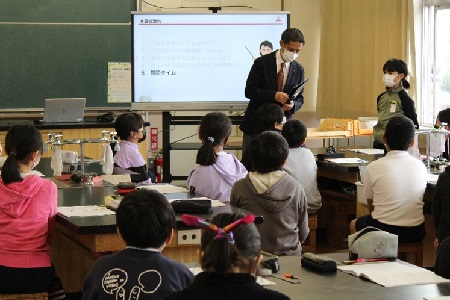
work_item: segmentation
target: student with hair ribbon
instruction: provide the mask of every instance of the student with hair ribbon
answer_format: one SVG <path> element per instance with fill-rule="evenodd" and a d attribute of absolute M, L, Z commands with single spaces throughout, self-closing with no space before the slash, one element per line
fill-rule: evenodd
<path fill-rule="evenodd" d="M 203 272 L 197 275 L 191 285 L 186 289 L 170 296 L 165 299 L 174 300 L 181 299 L 185 300 L 194 299 L 198 300 L 207 299 L 227 300 L 232 299 L 240 300 L 267 299 L 290 299 L 285 295 L 275 291 L 266 289 L 255 282 L 259 264 L 261 259 L 260 252 L 260 236 L 254 222 L 254 216 L 250 215 L 222 213 L 216 216 L 209 222 L 198 217 L 184 214 L 181 219 L 188 225 L 203 229 L 201 240 L 200 262 Z"/>

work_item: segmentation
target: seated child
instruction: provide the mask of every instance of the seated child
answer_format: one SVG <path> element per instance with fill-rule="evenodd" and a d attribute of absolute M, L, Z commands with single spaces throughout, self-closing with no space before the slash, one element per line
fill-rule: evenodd
<path fill-rule="evenodd" d="M 244 178 L 235 183 L 231 192 L 230 204 L 264 216 L 264 222 L 258 226 L 261 236 L 262 250 L 279 255 L 301 255 L 301 242 L 305 241 L 309 233 L 307 207 L 307 202 L 305 193 L 300 183 L 282 169 L 289 152 L 288 144 L 280 134 L 272 131 L 266 131 L 253 138 L 248 148 L 255 172 L 251 172 Z"/>
<path fill-rule="evenodd" d="M 280 133 L 283 126 L 284 113 L 280 105 L 272 103 L 270 103 L 262 106 L 257 109 L 254 115 L 254 133 L 253 137 L 265 131 L 274 131 Z M 242 163 L 248 171 L 253 171 L 250 157 L 250 153 L 245 148 L 241 161 Z"/>
<path fill-rule="evenodd" d="M 432 204 L 432 215 L 433 219 L 434 227 L 436 231 L 436 238 L 434 244 L 436 249 L 443 240 L 450 236 L 450 166 L 447 166 L 444 172 L 440 174 L 437 182 Z"/>
<path fill-rule="evenodd" d="M 322 205 L 322 200 L 321 195 L 317 187 L 317 164 L 313 153 L 309 149 L 305 147 L 305 141 L 307 134 L 307 127 L 299 120 L 295 119 L 291 119 L 284 124 L 281 133 L 286 140 L 289 146 L 289 154 L 286 163 L 283 168 L 288 173 L 302 185 L 306 195 L 308 206 L 308 213 L 315 213 Z"/>
<path fill-rule="evenodd" d="M 391 117 L 387 124 L 383 139 L 387 152 L 386 156 L 370 163 L 365 169 L 364 178 L 364 191 L 371 214 L 364 216 L 352 221 L 350 225 L 351 234 L 368 226 L 372 226 L 397 235 L 399 243 L 409 243 L 420 242 L 425 236 L 425 228 L 423 210 L 423 197 L 427 184 L 427 170 L 422 161 L 409 155 L 408 150 L 414 143 L 415 127 L 413 122 L 408 117 L 402 116 Z"/>
<path fill-rule="evenodd" d="M 193 275 L 183 264 L 173 261 L 160 253 L 173 237 L 173 229 L 175 225 L 175 215 L 171 206 L 163 195 L 156 191 L 146 190 L 137 190 L 125 196 L 118 207 L 116 216 L 118 232 L 126 244 L 126 249 L 112 255 L 104 256 L 96 260 L 85 280 L 82 299 L 112 299 L 161 299 L 172 293 L 186 288 L 192 281 Z"/>
<path fill-rule="evenodd" d="M 215 216 L 209 223 L 199 218 L 185 215 L 181 218 L 185 221 L 187 216 L 189 221 L 185 223 L 204 229 L 201 238 L 201 251 L 200 262 L 203 272 L 197 275 L 191 285 L 186 289 L 166 297 L 167 300 L 201 300 L 205 299 L 224 300 L 285 299 L 290 299 L 279 292 L 267 289 L 256 283 L 256 274 L 261 257 L 260 253 L 261 243 L 258 231 L 253 223 L 254 217 L 250 215 L 222 213 Z"/>
<path fill-rule="evenodd" d="M 131 176 L 132 182 L 140 182 L 144 184 L 151 183 L 150 176 L 148 172 L 146 163 L 142 155 L 139 151 L 139 143 L 145 140 L 144 121 L 140 115 L 136 113 L 124 113 L 117 118 L 115 124 L 115 128 L 120 140 L 120 150 L 114 155 L 114 174 L 135 173 L 141 174 L 137 178 Z"/>
<path fill-rule="evenodd" d="M 49 292 L 49 299 L 62 299 L 65 295 L 59 280 L 56 276 L 51 259 L 51 244 L 55 231 L 58 193 L 56 184 L 50 180 L 46 179 L 34 174 L 32 169 L 39 164 L 43 148 L 42 136 L 36 127 L 31 125 L 14 125 L 7 132 L 4 145 L 7 158 L 1 169 L 0 190 L 0 293 L 23 294 L 43 292 Z"/>
<path fill-rule="evenodd" d="M 446 123 L 447 125 L 443 126 L 445 130 L 449 130 L 450 120 L 450 108 L 446 108 L 448 109 L 441 110 L 438 114 L 437 119 L 436 117 L 436 122 L 435 126 L 439 128 L 440 127 L 442 123 Z M 448 136 L 446 136 L 444 144 L 445 149 L 442 155 L 444 158 L 449 159 L 449 155 L 448 142 Z"/>
<path fill-rule="evenodd" d="M 199 166 L 192 170 L 187 180 L 187 187 L 197 196 L 202 196 L 217 200 L 224 202 L 229 202 L 231 189 L 234 183 L 247 175 L 247 171 L 238 159 L 233 154 L 223 151 L 224 146 L 228 143 L 228 140 L 231 133 L 231 121 L 227 116 L 219 112 L 212 112 L 203 117 L 199 127 L 199 136 L 202 141 L 202 145 L 197 154 L 196 162 Z"/>

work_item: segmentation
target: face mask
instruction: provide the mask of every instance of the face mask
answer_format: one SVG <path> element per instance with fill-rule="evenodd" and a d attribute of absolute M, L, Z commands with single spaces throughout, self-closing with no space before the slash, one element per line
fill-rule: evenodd
<path fill-rule="evenodd" d="M 388 87 L 392 87 L 400 81 L 400 80 L 396 82 L 395 83 L 394 78 L 398 76 L 399 75 L 396 75 L 384 74 L 382 78 L 383 83 Z"/>
<path fill-rule="evenodd" d="M 31 169 L 33 169 L 38 165 L 40 161 L 40 156 L 39 158 L 34 160 L 33 163 L 33 165 Z"/>
<path fill-rule="evenodd" d="M 144 131 L 143 136 L 143 137 L 138 140 L 138 143 L 142 143 L 141 142 L 145 141 L 146 137 L 146 133 Z"/>
<path fill-rule="evenodd" d="M 284 49 L 284 51 L 281 55 L 282 59 L 286 62 L 291 62 L 297 58 L 298 56 L 298 54 Z"/>

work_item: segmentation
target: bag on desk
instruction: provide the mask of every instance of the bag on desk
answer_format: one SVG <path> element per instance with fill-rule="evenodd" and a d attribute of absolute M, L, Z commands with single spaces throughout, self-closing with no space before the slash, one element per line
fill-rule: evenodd
<path fill-rule="evenodd" d="M 213 212 L 212 208 L 212 204 L 211 200 L 190 200 L 186 199 L 188 200 L 176 200 L 171 203 L 175 213 L 180 214 L 184 213 L 201 214 L 208 214 Z"/>
<path fill-rule="evenodd" d="M 322 273 L 327 273 L 336 272 L 337 270 L 337 265 L 335 260 L 326 256 L 320 255 L 318 255 L 308 252 L 302 254 L 301 263 L 302 267 L 313 270 L 314 271 Z"/>
<path fill-rule="evenodd" d="M 349 259 L 353 260 L 359 258 L 396 258 L 398 250 L 398 236 L 379 229 L 374 227 L 369 226 L 353 234 L 348 236 L 349 254 Z"/>

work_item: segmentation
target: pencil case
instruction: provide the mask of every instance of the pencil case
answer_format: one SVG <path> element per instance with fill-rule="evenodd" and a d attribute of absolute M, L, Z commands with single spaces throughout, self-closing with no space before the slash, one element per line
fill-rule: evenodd
<path fill-rule="evenodd" d="M 212 204 L 211 200 L 176 200 L 171 203 L 173 209 L 175 213 L 180 214 L 184 213 L 201 214 L 209 214 L 213 212 L 212 208 Z"/>
<path fill-rule="evenodd" d="M 327 273 L 336 272 L 337 270 L 337 266 L 336 261 L 331 258 L 324 256 L 314 254 L 310 252 L 307 252 L 302 254 L 301 263 L 302 267 L 321 273 Z"/>

